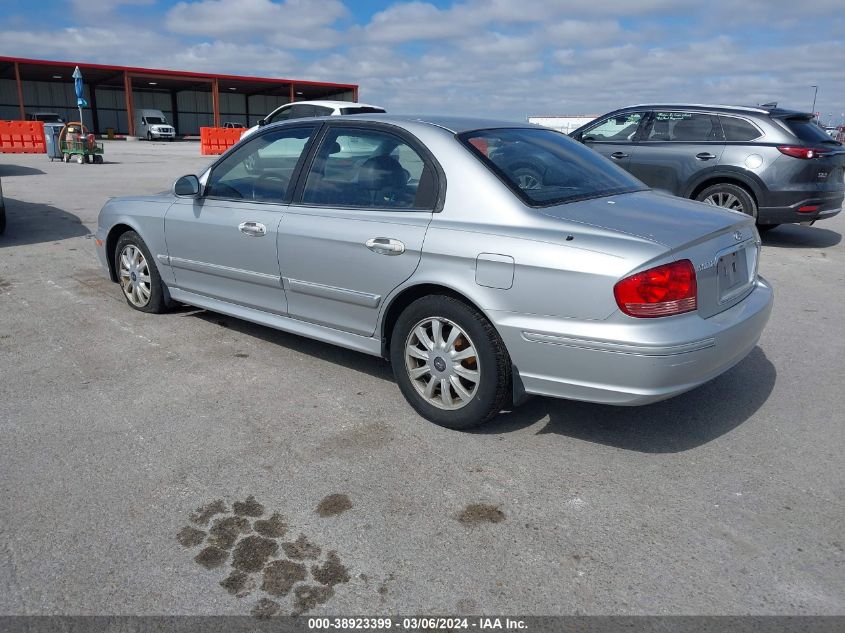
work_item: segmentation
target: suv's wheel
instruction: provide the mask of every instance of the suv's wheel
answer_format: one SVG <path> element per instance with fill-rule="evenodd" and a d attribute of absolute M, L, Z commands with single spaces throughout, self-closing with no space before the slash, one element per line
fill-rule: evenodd
<path fill-rule="evenodd" d="M 148 131 L 146 135 L 147 141 L 152 141 L 153 139 L 152 135 L 150 131 Z"/>
<path fill-rule="evenodd" d="M 486 422 L 497 414 L 507 403 L 511 387 L 511 367 L 508 353 L 496 330 L 482 314 L 457 299 L 445 296 L 429 296 L 416 300 L 402 312 L 393 330 L 390 346 L 390 355 L 396 380 L 405 398 L 420 415 L 439 425 L 454 429 L 464 429 Z"/>
<path fill-rule="evenodd" d="M 537 171 L 529 167 L 519 167 L 512 172 L 514 178 L 516 178 L 519 188 L 523 190 L 532 190 L 541 188 L 542 184 L 542 175 Z"/>
<path fill-rule="evenodd" d="M 720 183 L 706 188 L 697 195 L 696 200 L 717 206 L 723 207 L 742 212 L 755 218 L 757 217 L 757 206 L 754 200 L 746 190 L 739 186 L 727 183 Z"/>
<path fill-rule="evenodd" d="M 140 311 L 150 313 L 163 313 L 166 308 L 162 281 L 149 251 L 145 244 L 138 234 L 133 231 L 127 231 L 120 236 L 115 249 L 114 258 L 115 269 L 118 275 L 118 279 L 128 304 L 133 308 Z"/>

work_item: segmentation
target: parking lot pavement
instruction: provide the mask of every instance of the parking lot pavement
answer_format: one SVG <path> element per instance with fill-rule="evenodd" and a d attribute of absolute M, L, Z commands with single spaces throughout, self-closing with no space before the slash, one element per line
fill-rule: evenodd
<path fill-rule="evenodd" d="M 773 317 L 759 345 L 745 361 L 710 384 L 665 403 L 630 409 L 536 398 L 471 434 L 444 430 L 419 418 L 403 400 L 384 361 L 207 312 L 184 307 L 162 317 L 134 312 L 99 271 L 91 236 L 99 209 L 109 195 L 162 192 L 180 174 L 199 171 L 210 159 L 199 156 L 197 143 L 108 143 L 103 166 L 51 163 L 42 155 L 0 155 L 0 171 L 9 215 L 7 233 L 0 240 L 0 614 L 247 614 L 264 598 L 273 598 L 282 613 L 383 614 L 433 613 L 606 614 L 845 614 L 843 375 L 845 294 L 845 214 L 812 227 L 782 226 L 765 237 L 761 270 L 777 290 Z M 211 538 L 223 551 L 200 544 L 219 499 L 225 508 Z M 254 572 L 273 556 L 293 560 L 265 567 L 265 578 Z"/>

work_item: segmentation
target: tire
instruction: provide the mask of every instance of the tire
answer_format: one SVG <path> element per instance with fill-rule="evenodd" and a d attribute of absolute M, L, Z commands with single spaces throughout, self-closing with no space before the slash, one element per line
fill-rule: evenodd
<path fill-rule="evenodd" d="M 0 202 L 0 236 L 5 232 L 6 224 L 6 220 L 5 207 Z"/>
<path fill-rule="evenodd" d="M 119 237 L 113 255 L 115 270 L 118 276 L 118 280 L 128 305 L 133 308 L 142 312 L 159 314 L 165 312 L 167 307 L 164 295 L 164 286 L 154 261 L 149 250 L 146 245 L 137 233 L 133 231 L 127 231 Z M 121 259 L 125 251 L 132 266 L 125 273 L 122 268 Z M 143 264 L 139 265 L 137 259 L 131 256 L 138 252 L 143 257 Z M 132 272 L 136 275 L 132 281 L 132 291 L 127 290 Z M 133 290 L 136 284 L 140 287 L 138 291 Z M 148 277 L 148 281 L 144 282 L 144 276 Z M 143 291 L 145 287 L 148 291 L 148 295 Z"/>
<path fill-rule="evenodd" d="M 720 183 L 710 186 L 703 190 L 696 196 L 696 200 L 742 212 L 756 219 L 757 217 L 757 207 L 756 203 L 750 194 L 743 188 L 734 184 L 724 183 Z"/>
<path fill-rule="evenodd" d="M 148 131 L 146 136 L 147 140 L 147 141 L 151 142 L 153 140 L 151 132 Z"/>
<path fill-rule="evenodd" d="M 452 429 L 465 429 L 482 424 L 497 415 L 508 402 L 511 394 L 511 361 L 504 344 L 492 324 L 477 310 L 452 297 L 435 295 L 417 299 L 401 313 L 391 335 L 390 356 L 395 378 L 402 393 L 409 403 L 421 416 L 438 425 Z M 429 351 L 429 347 L 416 333 L 422 328 L 430 343 L 434 343 L 433 355 Z M 451 355 L 470 352 L 474 349 L 475 354 L 457 361 L 451 360 Z M 454 328 L 459 329 L 450 352 L 446 347 Z M 435 321 L 439 323 L 440 337 L 436 336 L 432 328 Z M 434 385 L 430 397 L 426 397 L 426 388 L 432 381 Z M 445 383 L 449 395 L 444 398 L 442 387 Z M 454 385 L 453 378 L 463 390 L 463 396 Z M 415 369 L 420 373 L 416 379 L 410 375 Z M 444 345 L 437 347 L 438 340 Z M 466 376 L 474 376 L 474 381 Z"/>
<path fill-rule="evenodd" d="M 779 226 L 780 226 L 779 222 L 774 224 L 758 224 L 757 227 L 759 232 L 762 233 L 767 232 Z"/>
<path fill-rule="evenodd" d="M 82 154 L 78 154 L 76 158 L 76 160 L 78 164 L 82 164 L 85 162 L 85 158 Z"/>

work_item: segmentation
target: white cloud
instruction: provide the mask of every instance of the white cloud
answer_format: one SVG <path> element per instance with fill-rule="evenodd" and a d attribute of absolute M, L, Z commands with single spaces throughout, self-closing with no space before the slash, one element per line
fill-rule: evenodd
<path fill-rule="evenodd" d="M 263 37 L 284 48 L 299 49 L 316 49 L 333 48 L 342 43 L 343 38 L 340 32 L 330 27 L 347 14 L 347 8 L 338 0 L 286 0 L 282 3 L 269 0 L 202 0 L 197 2 L 179 2 L 166 15 L 165 22 L 167 29 L 173 33 L 223 39 L 254 39 Z"/>

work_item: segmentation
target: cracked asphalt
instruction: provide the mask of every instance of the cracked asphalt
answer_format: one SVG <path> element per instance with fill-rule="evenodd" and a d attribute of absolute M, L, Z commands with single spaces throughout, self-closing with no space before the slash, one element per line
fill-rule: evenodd
<path fill-rule="evenodd" d="M 783 226 L 765 236 L 760 271 L 775 286 L 776 306 L 758 347 L 736 368 L 691 393 L 651 406 L 629 409 L 536 398 L 475 432 L 458 434 L 418 418 L 399 393 L 387 362 L 202 310 L 181 308 L 160 317 L 134 312 L 98 268 L 92 236 L 99 209 L 109 196 L 163 191 L 182 173 L 196 172 L 209 163 L 195 143 L 106 143 L 106 165 L 53 164 L 43 155 L 0 155 L 0 176 L 7 201 L 8 225 L 0 249 L 0 614 L 249 614 L 255 609 L 290 613 L 295 596 L 314 614 L 845 614 L 843 373 L 845 294 L 845 214 L 811 227 Z M 334 552 L 349 580 L 280 593 L 309 572 L 306 564 L 275 565 L 276 594 L 270 595 L 256 582 L 232 572 L 242 597 L 220 585 L 231 569 L 197 564 L 195 510 L 220 499 L 228 512 L 251 495 L 264 506 L 263 520 L 285 521 L 288 540 Z M 294 570 L 279 581 L 279 568 Z"/>

